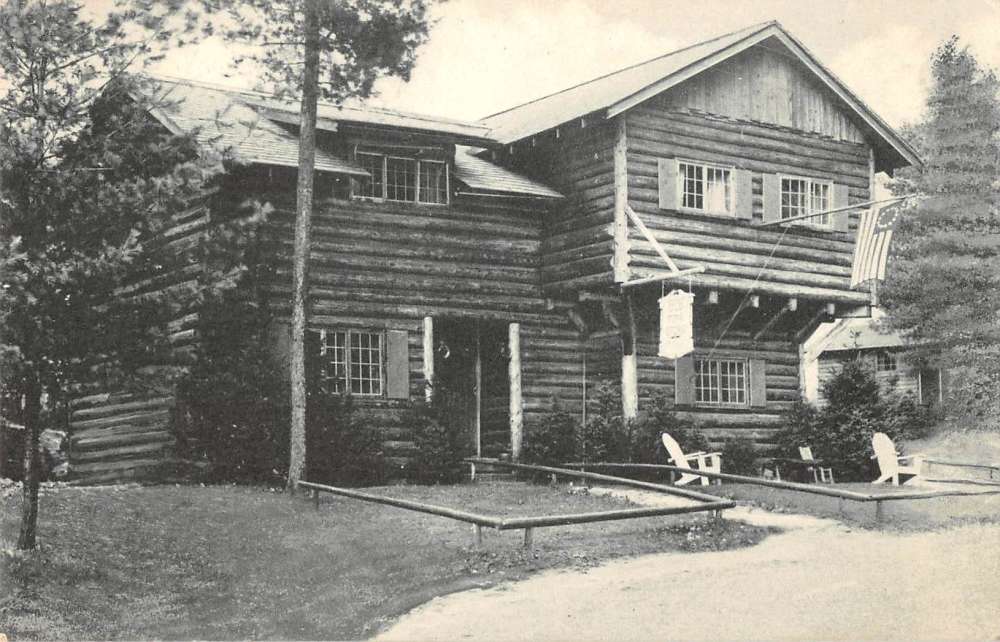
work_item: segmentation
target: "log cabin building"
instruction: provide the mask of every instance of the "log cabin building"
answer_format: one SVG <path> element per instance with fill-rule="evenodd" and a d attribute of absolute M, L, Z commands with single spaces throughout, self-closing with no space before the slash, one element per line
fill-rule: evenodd
<path fill-rule="evenodd" d="M 326 365 L 326 386 L 331 392 L 348 391 L 377 419 L 391 463 L 403 467 L 414 445 L 402 412 L 440 381 L 467 394 L 463 412 L 476 438 L 469 452 L 519 454 L 526 430 L 555 404 L 582 415 L 596 383 L 609 380 L 621 387 L 623 415 L 634 418 L 655 393 L 669 396 L 678 414 L 698 420 L 712 441 L 745 434 L 766 445 L 783 410 L 800 397 L 799 346 L 820 323 L 837 316 L 865 314 L 871 295 L 848 287 L 857 211 L 796 224 L 761 227 L 765 223 L 869 200 L 875 174 L 919 162 L 913 150 L 778 23 L 770 22 L 712 39 L 469 123 L 366 107 L 319 106 L 318 198 L 313 219 L 309 322 Z M 276 228 L 290 251 L 294 201 L 297 107 L 259 94 L 164 79 L 174 104 L 153 114 L 164 126 L 225 144 L 247 167 L 240 189 L 265 195 L 275 208 Z M 73 410 L 73 459 L 78 475 L 96 480 L 142 474 L 170 452 L 169 395 L 143 400 L 104 394 L 81 400 Z M 694 293 L 694 352 L 675 361 L 657 357 L 657 299 L 675 287 Z M 287 340 L 291 277 L 287 251 L 274 254 L 275 278 L 266 289 L 276 317 L 272 349 L 280 365 Z"/>

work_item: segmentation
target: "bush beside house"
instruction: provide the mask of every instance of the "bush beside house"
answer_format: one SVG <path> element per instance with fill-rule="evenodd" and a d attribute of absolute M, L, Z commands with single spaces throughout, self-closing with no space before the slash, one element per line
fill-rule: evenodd
<path fill-rule="evenodd" d="M 784 415 L 784 428 L 776 437 L 778 454 L 797 459 L 799 446 L 810 446 L 814 455 L 834 468 L 838 480 L 868 480 L 873 477 L 874 467 L 872 460 L 871 437 L 874 432 L 884 432 L 897 443 L 926 436 L 933 424 L 933 412 L 918 404 L 909 396 L 900 396 L 886 391 L 879 384 L 872 370 L 859 361 L 849 361 L 823 386 L 823 394 L 828 403 L 821 409 L 805 403 L 798 403 Z"/>

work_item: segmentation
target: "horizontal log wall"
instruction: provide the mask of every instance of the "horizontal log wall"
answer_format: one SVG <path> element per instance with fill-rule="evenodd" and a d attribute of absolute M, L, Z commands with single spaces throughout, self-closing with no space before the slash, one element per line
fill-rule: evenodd
<path fill-rule="evenodd" d="M 525 422 L 529 424 L 551 407 L 554 397 L 567 407 L 580 404 L 582 368 L 579 334 L 564 313 L 553 310 L 542 294 L 540 275 L 543 213 L 479 198 L 469 198 L 441 207 L 331 199 L 318 205 L 313 224 L 310 275 L 310 325 L 316 329 L 349 328 L 379 330 L 405 330 L 408 334 L 411 401 L 424 396 L 422 325 L 423 317 L 477 319 L 521 324 Z M 290 316 L 291 262 L 293 209 L 281 203 L 272 216 L 275 278 L 266 288 L 271 309 L 282 320 Z M 402 423 L 408 400 L 362 399 L 359 404 L 382 432 L 390 465 L 404 467 L 414 448 L 411 427 Z M 499 424 L 486 416 L 483 429 L 495 433 Z M 484 399 L 485 410 L 495 406 Z"/>
<path fill-rule="evenodd" d="M 170 471 L 165 466 L 172 457 L 176 441 L 172 428 L 172 414 L 176 399 L 168 389 L 141 394 L 108 389 L 105 382 L 74 382 L 84 396 L 72 400 L 68 426 L 70 478 L 77 484 L 108 483 L 124 480 L 158 480 Z M 197 286 L 204 269 L 196 260 L 197 250 L 204 242 L 211 220 L 210 206 L 207 198 L 192 204 L 190 208 L 173 216 L 171 223 L 158 237 L 147 244 L 148 249 L 166 254 L 165 264 L 170 265 L 163 273 L 144 277 L 122 288 L 117 295 L 128 298 L 164 292 L 181 294 Z M 169 363 L 150 363 L 143 370 L 172 369 L 189 364 L 197 340 L 198 310 L 188 306 L 179 310 L 176 316 L 167 323 L 170 345 Z M 189 251 L 195 251 L 190 263 L 174 264 L 174 260 Z"/>
<path fill-rule="evenodd" d="M 695 327 L 695 354 L 702 356 L 712 354 L 713 358 L 762 359 L 766 361 L 766 406 L 727 409 L 693 406 L 676 409 L 678 417 L 694 420 L 706 436 L 716 447 L 731 437 L 749 437 L 765 448 L 769 446 L 774 434 L 781 427 L 781 413 L 790 408 L 799 398 L 798 349 L 790 336 L 774 336 L 752 343 L 750 328 L 731 328 L 717 345 L 714 338 L 706 335 L 704 327 Z M 648 406 L 654 395 L 665 395 L 673 404 L 675 392 L 674 361 L 657 356 L 659 326 L 647 321 L 639 323 L 638 332 L 638 369 L 640 412 Z"/>
<path fill-rule="evenodd" d="M 113 393 L 104 393 L 80 398 L 71 403 L 69 425 L 69 458 L 71 478 L 77 483 L 86 484 L 107 483 L 124 480 L 140 480 L 157 479 L 166 472 L 164 466 L 171 456 L 176 441 L 172 428 L 172 414 L 175 401 L 172 395 Z"/>
<path fill-rule="evenodd" d="M 864 296 L 849 289 L 850 269 L 858 212 L 850 213 L 849 232 L 823 231 L 796 226 L 782 236 L 782 228 L 755 228 L 763 219 L 763 173 L 776 173 L 808 176 L 848 186 L 849 200 L 853 203 L 869 200 L 869 171 L 868 146 L 753 123 L 672 110 L 656 99 L 627 112 L 629 202 L 681 269 L 704 264 L 708 273 L 695 278 L 696 286 L 748 288 L 760 273 L 759 288 L 772 293 L 838 301 L 853 301 Z M 721 164 L 749 170 L 753 175 L 753 220 L 683 213 L 659 208 L 658 158 L 679 158 Z M 663 270 L 662 261 L 648 242 L 631 226 L 630 266 L 637 275 Z"/>
<path fill-rule="evenodd" d="M 613 123 L 593 118 L 587 118 L 558 128 L 540 135 L 529 143 L 522 143 L 498 153 L 497 161 L 551 186 L 566 197 L 554 210 L 547 213 L 544 219 L 542 254 L 542 280 L 546 290 L 574 292 L 581 283 L 610 284 L 613 278 L 611 259 L 613 252 L 610 226 L 614 216 L 613 153 L 615 134 Z"/>

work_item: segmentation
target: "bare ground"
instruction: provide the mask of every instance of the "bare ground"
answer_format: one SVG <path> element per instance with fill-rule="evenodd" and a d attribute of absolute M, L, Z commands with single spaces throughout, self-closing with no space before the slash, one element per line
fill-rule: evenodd
<path fill-rule="evenodd" d="M 410 613 L 380 637 L 386 640 L 536 640 L 766 639 L 775 640 L 828 639 L 842 640 L 999 639 L 1000 629 L 1000 525 L 976 522 L 933 532 L 864 530 L 832 520 L 742 508 L 726 512 L 729 517 L 786 530 L 755 547 L 723 552 L 682 555 L 666 553 L 613 562 L 588 571 L 550 571 L 521 582 L 439 598 Z M 655 501 L 629 493 L 635 499 Z"/>

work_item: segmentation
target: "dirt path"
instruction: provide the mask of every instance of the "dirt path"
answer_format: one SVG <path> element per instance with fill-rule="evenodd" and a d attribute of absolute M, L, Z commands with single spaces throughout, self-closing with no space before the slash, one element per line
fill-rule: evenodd
<path fill-rule="evenodd" d="M 851 529 L 837 522 L 799 516 L 773 514 L 740 508 L 726 513 L 731 517 L 788 529 L 756 547 L 726 552 L 654 555 L 611 563 L 593 570 L 547 572 L 526 581 L 438 598 L 410 613 L 380 637 L 385 640 L 499 640 L 794 639 L 998 639 L 1000 635 L 1000 525 L 974 525 L 937 532 L 895 534 Z"/>

